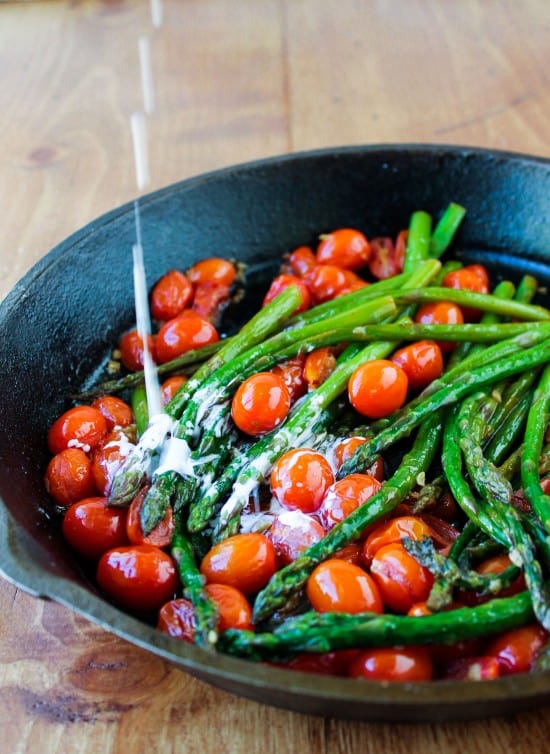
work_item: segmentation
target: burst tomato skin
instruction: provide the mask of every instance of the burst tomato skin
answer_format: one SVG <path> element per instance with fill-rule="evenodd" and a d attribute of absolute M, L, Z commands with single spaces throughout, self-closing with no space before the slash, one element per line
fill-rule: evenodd
<path fill-rule="evenodd" d="M 142 370 L 144 365 L 144 352 L 143 341 L 136 329 L 132 329 L 121 336 L 119 343 L 120 358 L 122 363 L 129 371 L 134 372 Z M 147 343 L 149 352 L 155 361 L 155 341 L 152 336 L 148 336 Z"/>
<path fill-rule="evenodd" d="M 368 264 L 369 269 L 374 278 L 381 280 L 390 278 L 398 274 L 402 271 L 404 262 L 404 245 L 398 246 L 391 238 L 385 237 L 378 237 L 370 240 L 371 248 L 371 252 Z"/>
<path fill-rule="evenodd" d="M 257 533 L 242 533 L 230 537 L 213 546 L 203 559 L 199 569 L 209 583 L 218 583 L 227 584 L 241 590 L 246 595 L 252 594 L 263 588 L 277 569 L 277 559 L 275 549 L 272 542 L 264 535 Z"/>
<path fill-rule="evenodd" d="M 310 575 L 306 585 L 306 593 L 314 609 L 318 612 L 332 612 L 353 613 L 368 612 L 383 613 L 383 607 L 382 600 L 378 589 L 374 581 L 369 574 L 359 567 L 345 560 L 337 558 L 331 558 L 318 565 Z"/>
<path fill-rule="evenodd" d="M 299 510 L 305 513 L 312 513 L 320 507 L 326 491 L 334 481 L 334 477 L 330 464 L 323 455 L 307 448 L 296 448 L 284 453 L 273 466 L 270 479 L 270 486 L 272 494 L 281 505 L 290 510 Z"/>
<path fill-rule="evenodd" d="M 362 548 L 362 560 L 366 566 L 370 566 L 375 555 L 382 547 L 399 542 L 406 537 L 417 541 L 431 536 L 431 529 L 423 520 L 415 516 L 399 516 L 381 524 L 371 531 L 364 541 Z"/>
<path fill-rule="evenodd" d="M 124 459 L 129 453 L 134 446 L 133 438 L 128 430 L 128 434 L 123 430 L 117 429 L 109 433 L 104 439 L 95 449 L 92 455 L 92 471 L 96 487 L 99 493 L 104 496 L 109 495 L 114 476 L 120 467 Z"/>
<path fill-rule="evenodd" d="M 62 507 L 67 507 L 82 499 L 96 494 L 96 489 L 91 462 L 87 455 L 79 448 L 66 448 L 58 453 L 49 461 L 45 475 L 45 485 L 48 492 L 55 502 Z"/>
<path fill-rule="evenodd" d="M 104 416 L 107 426 L 108 431 L 112 431 L 114 428 L 127 427 L 133 423 L 134 419 L 131 407 L 124 401 L 116 396 L 108 395 L 104 395 L 95 399 L 91 405 L 98 410 Z"/>
<path fill-rule="evenodd" d="M 96 579 L 99 586 L 108 596 L 123 607 L 133 612 L 143 613 L 158 610 L 162 605 L 173 597 L 178 585 L 178 578 L 176 568 L 172 559 L 166 552 L 152 545 L 143 544 L 122 546 L 110 549 L 102 555 L 97 566 Z"/>
<path fill-rule="evenodd" d="M 531 624 L 507 631 L 492 640 L 486 650 L 485 654 L 497 658 L 501 675 L 508 675 L 527 672 L 529 671 L 539 651 L 548 640 L 548 632 L 538 624 Z"/>
<path fill-rule="evenodd" d="M 290 395 L 283 377 L 273 372 L 258 372 L 242 382 L 235 394 L 232 401 L 231 411 L 233 420 L 239 429 L 249 435 L 262 435 L 277 427 L 286 417 L 290 408 Z"/>
<path fill-rule="evenodd" d="M 155 343 L 156 358 L 158 363 L 165 363 L 190 350 L 194 350 L 219 341 L 219 336 L 217 330 L 210 322 L 190 310 L 184 310 L 179 316 L 164 323 L 157 335 Z"/>
<path fill-rule="evenodd" d="M 190 305 L 193 297 L 193 287 L 191 283 L 184 273 L 174 269 L 169 271 L 159 279 L 153 288 L 151 295 L 150 305 L 151 313 L 154 319 L 161 321 L 167 321 L 174 318 Z"/>
<path fill-rule="evenodd" d="M 351 404 L 361 414 L 371 419 L 376 419 L 388 416 L 403 405 L 407 397 L 408 385 L 407 376 L 401 367 L 389 360 L 383 359 L 377 359 L 366 363 L 357 368 L 350 378 L 348 385 L 348 393 Z"/>
<path fill-rule="evenodd" d="M 307 383 L 304 376 L 304 371 L 305 357 L 299 355 L 285 362 L 274 366 L 271 371 L 276 374 L 282 377 L 289 392 L 291 406 L 307 392 Z"/>
<path fill-rule="evenodd" d="M 283 566 L 288 564 L 294 560 L 308 547 L 314 544 L 324 537 L 325 532 L 321 524 L 314 518 L 305 514 L 298 510 L 285 511 L 277 516 L 266 534 L 273 543 L 279 564 Z"/>
<path fill-rule="evenodd" d="M 369 242 L 363 233 L 353 228 L 341 228 L 322 236 L 316 251 L 317 263 L 335 265 L 344 269 L 353 270 L 360 269 L 366 265 L 369 259 L 371 251 Z"/>
<path fill-rule="evenodd" d="M 98 409 L 85 405 L 79 405 L 67 410 L 52 424 L 49 430 L 47 439 L 50 452 L 55 454 L 70 447 L 79 447 L 87 453 L 98 445 L 106 436 L 108 429 L 106 420 Z"/>
<path fill-rule="evenodd" d="M 213 283 L 227 287 L 231 286 L 235 280 L 237 272 L 233 263 L 220 257 L 210 257 L 199 261 L 187 270 L 187 277 L 193 285 L 208 283 Z"/>
<path fill-rule="evenodd" d="M 423 389 L 442 374 L 444 366 L 443 356 L 440 346 L 434 341 L 425 340 L 416 342 L 397 350 L 390 359 L 402 368 L 407 377 L 409 389 L 415 391 L 419 391 Z"/>
<path fill-rule="evenodd" d="M 112 548 L 128 544 L 126 533 L 126 509 L 109 507 L 106 497 L 90 497 L 77 502 L 67 509 L 63 519 L 62 528 L 63 536 L 70 545 L 82 555 L 88 558 L 96 559 Z"/>
<path fill-rule="evenodd" d="M 311 304 L 311 295 L 309 289 L 303 280 L 296 276 L 288 274 L 281 274 L 273 280 L 263 300 L 264 306 L 270 302 L 285 289 L 291 286 L 298 288 L 301 298 L 301 300 L 294 312 L 296 314 L 303 312 L 310 308 Z"/>
<path fill-rule="evenodd" d="M 380 482 L 369 474 L 350 474 L 331 485 L 327 491 L 318 512 L 319 519 L 327 531 L 345 518 L 359 506 L 367 502 L 373 495 L 377 493 L 381 486 Z"/>
<path fill-rule="evenodd" d="M 336 365 L 336 358 L 331 348 L 325 347 L 313 351 L 307 355 L 304 365 L 304 378 L 310 391 L 316 389 L 331 375 Z"/>
<path fill-rule="evenodd" d="M 392 543 L 384 546 L 377 550 L 371 562 L 370 571 L 380 591 L 385 606 L 398 613 L 407 613 L 414 603 L 425 601 L 428 597 L 433 583 L 433 576 L 428 570 L 417 562 L 405 549 L 401 543 Z"/>
<path fill-rule="evenodd" d="M 430 681 L 433 677 L 433 667 L 428 648 L 423 647 L 410 647 L 394 648 L 388 647 L 371 649 L 361 653 L 350 665 L 349 676 L 353 678 L 382 681 L 407 682 Z"/>

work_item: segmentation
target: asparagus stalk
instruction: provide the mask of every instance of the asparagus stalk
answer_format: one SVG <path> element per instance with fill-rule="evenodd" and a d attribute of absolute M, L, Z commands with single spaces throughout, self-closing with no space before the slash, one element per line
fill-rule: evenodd
<path fill-rule="evenodd" d="M 436 225 L 431 236 L 430 243 L 430 256 L 434 258 L 440 258 L 450 245 L 466 213 L 466 209 L 457 203 L 451 202 L 447 207 Z"/>
<path fill-rule="evenodd" d="M 545 494 L 541 487 L 539 475 L 539 461 L 542 451 L 544 439 L 550 415 L 550 366 L 546 366 L 535 391 L 531 405 L 528 413 L 524 447 L 521 463 L 521 472 L 522 482 L 525 494 L 533 509 L 541 521 L 547 532 L 550 532 L 550 495 Z"/>

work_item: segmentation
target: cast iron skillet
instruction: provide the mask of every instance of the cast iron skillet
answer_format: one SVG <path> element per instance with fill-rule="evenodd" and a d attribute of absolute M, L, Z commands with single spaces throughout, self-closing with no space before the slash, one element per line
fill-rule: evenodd
<path fill-rule="evenodd" d="M 129 204 L 98 219 L 56 247 L 21 280 L 0 306 L 0 497 L 0 568 L 6 577 L 34 595 L 54 599 L 122 637 L 161 656 L 190 673 L 223 689 L 270 704 L 304 712 L 346 718 L 404 721 L 434 721 L 471 718 L 513 712 L 550 701 L 550 674 L 534 674 L 484 682 L 389 685 L 307 675 L 211 654 L 168 637 L 103 601 L 63 542 L 41 481 L 48 457 L 45 441 L 47 427 L 68 405 L 66 397 L 77 392 L 104 359 L 122 331 L 134 323 L 130 248 L 135 241 L 133 207 Z M 280 255 L 301 244 L 314 242 L 319 233 L 340 226 L 357 226 L 370 235 L 390 235 L 406 225 L 412 211 L 422 208 L 435 215 L 452 199 L 469 210 L 456 244 L 466 260 L 484 261 L 496 275 L 517 277 L 526 271 L 550 285 L 550 161 L 507 153 L 456 147 L 401 145 L 342 148 L 285 156 L 229 168 L 171 186 L 141 200 L 144 259 L 151 283 L 170 267 L 184 267 L 204 256 L 223 255 L 252 263 L 250 292 L 238 317 L 255 308 L 268 275 L 275 271 Z"/>

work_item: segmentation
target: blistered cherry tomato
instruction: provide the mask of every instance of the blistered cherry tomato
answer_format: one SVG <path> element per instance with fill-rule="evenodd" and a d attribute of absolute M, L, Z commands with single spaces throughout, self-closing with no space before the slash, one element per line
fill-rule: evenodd
<path fill-rule="evenodd" d="M 424 340 L 415 342 L 396 350 L 390 359 L 400 366 L 407 376 L 409 388 L 414 391 L 419 391 L 423 389 L 443 373 L 444 363 L 441 347 L 434 341 Z"/>
<path fill-rule="evenodd" d="M 343 269 L 334 265 L 323 264 L 319 264 L 308 272 L 305 278 L 313 299 L 314 303 L 320 303 L 333 299 L 348 288 L 348 280 Z"/>
<path fill-rule="evenodd" d="M 358 367 L 352 375 L 348 383 L 348 393 L 350 401 L 355 409 L 364 416 L 372 419 L 376 419 L 387 416 L 392 413 L 403 405 L 407 397 L 408 383 L 407 377 L 403 369 L 391 361 L 383 359 L 378 359 L 364 363 Z"/>
<path fill-rule="evenodd" d="M 96 486 L 101 495 L 105 496 L 109 495 L 114 477 L 119 468 L 134 446 L 133 437 L 130 432 L 117 429 L 107 435 L 104 439 L 102 443 L 95 448 L 92 458 L 92 471 Z"/>
<path fill-rule="evenodd" d="M 106 421 L 109 432 L 116 427 L 128 427 L 133 423 L 134 419 L 131 407 L 124 401 L 116 396 L 105 395 L 99 397 L 92 402 L 92 407 L 98 409 L 104 417 Z"/>
<path fill-rule="evenodd" d="M 343 270 L 344 273 L 345 285 L 335 296 L 338 297 L 350 293 L 359 289 L 367 287 L 369 283 L 361 278 L 359 275 L 350 270 Z"/>
<path fill-rule="evenodd" d="M 283 378 L 289 392 L 291 404 L 292 405 L 307 392 L 307 383 L 305 379 L 303 370 L 305 362 L 305 357 L 301 356 L 297 356 L 289 360 L 273 367 L 272 371 Z"/>
<path fill-rule="evenodd" d="M 104 417 L 98 409 L 84 404 L 70 409 L 61 415 L 51 426 L 48 433 L 48 446 L 51 453 L 55 454 L 69 447 L 79 448 L 88 453 L 101 442 L 107 433 L 107 423 Z"/>
<path fill-rule="evenodd" d="M 210 323 L 216 328 L 219 323 L 223 310 L 230 301 L 230 287 L 221 283 L 211 282 L 203 282 L 197 284 L 195 288 L 193 300 L 189 311 L 192 311 Z"/>
<path fill-rule="evenodd" d="M 170 636 L 190 643 L 194 643 L 195 622 L 194 611 L 194 607 L 190 600 L 183 598 L 177 598 L 169 601 L 162 605 L 159 611 L 157 625 L 157 629 Z"/>
<path fill-rule="evenodd" d="M 548 640 L 548 632 L 538 624 L 530 624 L 519 628 L 506 631 L 491 641 L 484 654 L 495 657 L 498 661 L 501 675 L 509 675 L 529 671 L 539 651 Z"/>
<path fill-rule="evenodd" d="M 286 565 L 294 560 L 307 548 L 324 538 L 325 532 L 318 520 L 298 510 L 293 511 L 284 511 L 275 518 L 266 534 L 274 545 L 278 560 L 281 565 Z"/>
<path fill-rule="evenodd" d="M 287 416 L 290 406 L 290 395 L 284 380 L 281 376 L 273 372 L 259 372 L 244 380 L 236 391 L 232 401 L 231 411 L 234 422 L 240 430 L 250 435 L 261 435 L 270 431 L 282 423 Z"/>
<path fill-rule="evenodd" d="M 377 550 L 371 562 L 370 571 L 378 586 L 384 603 L 390 609 L 400 613 L 407 613 L 414 603 L 427 600 L 434 580 L 430 571 L 416 561 L 407 551 L 401 543 L 392 543 L 384 546 Z"/>
<path fill-rule="evenodd" d="M 247 595 L 257 592 L 266 584 L 277 569 L 277 561 L 275 549 L 272 542 L 264 535 L 257 533 L 245 533 L 235 535 L 224 540 L 213 546 L 203 559 L 200 566 L 200 570 L 209 583 L 224 583 L 235 587 Z"/>
<path fill-rule="evenodd" d="M 270 478 L 271 493 L 280 504 L 290 510 L 300 510 L 305 513 L 311 513 L 317 510 L 321 504 L 327 490 L 334 481 L 334 476 L 330 465 L 326 458 L 318 452 L 305 448 L 296 448 L 286 452 L 277 460 L 273 467 Z"/>
<path fill-rule="evenodd" d="M 236 277 L 236 269 L 234 264 L 229 261 L 219 257 L 212 257 L 201 260 L 188 269 L 187 274 L 188 279 L 194 284 L 209 283 L 215 283 L 229 287 L 232 285 Z"/>
<path fill-rule="evenodd" d="M 367 264 L 371 251 L 369 242 L 363 233 L 355 229 L 349 228 L 341 228 L 322 236 L 316 251 L 316 256 L 319 263 L 335 265 L 344 269 L 355 270 L 362 268 Z"/>
<path fill-rule="evenodd" d="M 67 542 L 82 555 L 89 558 L 98 558 L 106 551 L 116 547 L 128 544 L 126 533 L 126 520 L 127 512 L 125 508 L 109 507 L 106 497 L 92 497 L 78 501 L 68 508 L 63 519 L 62 527 L 63 535 Z"/>
<path fill-rule="evenodd" d="M 317 260 L 311 248 L 307 246 L 300 246 L 293 250 L 289 256 L 289 265 L 293 274 L 299 277 L 305 277 L 317 264 Z"/>
<path fill-rule="evenodd" d="M 48 464 L 45 476 L 45 485 L 48 492 L 57 504 L 64 507 L 68 506 L 82 499 L 96 494 L 96 488 L 90 459 L 80 448 L 66 448 L 54 456 Z"/>
<path fill-rule="evenodd" d="M 387 647 L 370 649 L 360 654 L 350 665 L 349 674 L 352 678 L 383 681 L 402 682 L 409 682 L 430 681 L 433 676 L 433 667 L 429 651 L 426 647 L 414 646 L 405 647 Z"/>
<path fill-rule="evenodd" d="M 390 278 L 400 273 L 403 267 L 403 258 L 399 259 L 393 239 L 386 237 L 377 237 L 370 240 L 371 252 L 368 262 L 368 266 L 371 273 L 375 278 L 380 280 Z"/>
<path fill-rule="evenodd" d="M 400 542 L 402 539 L 407 538 L 417 541 L 421 540 L 432 535 L 431 529 L 421 518 L 414 516 L 401 516 L 392 519 L 379 525 L 369 533 L 363 544 L 362 551 L 362 558 L 365 565 L 370 566 L 373 558 L 380 548 L 393 543 Z"/>
<path fill-rule="evenodd" d="M 367 441 L 367 437 L 357 436 L 350 436 L 338 442 L 335 446 L 333 452 L 334 461 L 337 469 L 338 469 L 348 460 L 353 456 L 358 447 Z"/>
<path fill-rule="evenodd" d="M 308 310 L 311 304 L 311 295 L 308 287 L 302 279 L 296 276 L 288 274 L 281 274 L 273 280 L 263 300 L 264 306 L 270 302 L 284 290 L 292 285 L 300 291 L 301 300 L 294 312 L 295 314 Z"/>
<path fill-rule="evenodd" d="M 193 287 L 191 283 L 184 273 L 178 270 L 171 270 L 164 275 L 160 279 L 154 286 L 151 294 L 150 307 L 153 318 L 164 322 L 174 318 L 190 305 L 193 297 Z"/>
<path fill-rule="evenodd" d="M 169 505 L 164 516 L 154 529 L 146 535 L 143 530 L 141 522 L 141 512 L 144 500 L 150 487 L 143 487 L 132 500 L 128 509 L 126 528 L 127 537 L 130 543 L 135 545 L 146 544 L 154 545 L 161 548 L 165 548 L 169 546 L 173 535 L 175 525 L 172 507 Z"/>
<path fill-rule="evenodd" d="M 310 575 L 306 584 L 306 593 L 314 609 L 318 612 L 337 612 L 348 613 L 371 612 L 380 613 L 384 610 L 379 591 L 371 576 L 359 567 L 342 559 L 330 558 L 317 566 Z"/>
<path fill-rule="evenodd" d="M 155 345 L 156 356 L 158 363 L 165 363 L 188 351 L 217 342 L 219 337 L 217 330 L 211 323 L 195 313 L 186 310 L 177 317 L 165 323 L 158 332 Z"/>
<path fill-rule="evenodd" d="M 361 551 L 361 547 L 359 543 L 355 542 L 351 542 L 334 553 L 333 557 L 339 559 L 346 561 L 362 568 Z"/>
<path fill-rule="evenodd" d="M 488 656 L 480 656 L 478 657 L 469 657 L 459 658 L 448 663 L 439 673 L 440 677 L 447 680 L 468 680 L 472 681 L 483 680 L 491 680 L 500 677 L 500 667 L 497 658 Z"/>
<path fill-rule="evenodd" d="M 161 392 L 162 400 L 165 405 L 173 398 L 183 384 L 187 381 L 187 377 L 180 375 L 174 375 L 164 380 L 161 386 Z"/>
<path fill-rule="evenodd" d="M 144 352 L 143 341 L 136 329 L 132 329 L 121 336 L 119 343 L 120 358 L 122 363 L 129 371 L 134 372 L 142 370 L 144 365 Z M 155 341 L 152 336 L 148 336 L 147 341 L 149 352 L 154 362 L 155 358 Z"/>
<path fill-rule="evenodd" d="M 463 312 L 459 306 L 451 302 L 442 301 L 440 302 L 428 303 L 419 307 L 414 318 L 415 322 L 425 324 L 442 324 L 446 325 L 463 324 L 464 320 Z M 451 341 L 437 341 L 442 352 L 446 353 L 452 350 L 456 347 L 456 343 Z"/>
<path fill-rule="evenodd" d="M 99 587 L 112 599 L 123 607 L 136 612 L 146 612 L 157 610 L 173 596 L 178 586 L 178 578 L 175 565 L 171 557 L 158 547 L 146 544 L 115 547 L 105 552 L 99 560 L 96 576 Z"/>
<path fill-rule="evenodd" d="M 468 290 L 479 293 L 489 293 L 489 277 L 487 271 L 482 265 L 477 264 L 467 266 L 447 273 L 443 279 L 441 286 L 459 290 Z M 461 306 L 465 321 L 475 321 L 479 319 L 481 312 L 474 308 Z"/>
<path fill-rule="evenodd" d="M 331 375 L 336 365 L 336 358 L 332 349 L 328 347 L 325 347 L 315 350 L 308 354 L 305 360 L 304 367 L 304 378 L 310 391 L 316 389 Z"/>
<path fill-rule="evenodd" d="M 318 513 L 319 518 L 325 529 L 328 530 L 351 514 L 356 508 L 365 503 L 380 489 L 381 485 L 377 479 L 367 474 L 350 474 L 337 481 L 328 488 Z"/>

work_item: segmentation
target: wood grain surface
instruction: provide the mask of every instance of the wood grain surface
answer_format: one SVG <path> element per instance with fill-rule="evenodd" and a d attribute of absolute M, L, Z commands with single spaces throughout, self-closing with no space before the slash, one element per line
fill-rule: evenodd
<path fill-rule="evenodd" d="M 341 144 L 405 142 L 449 143 L 493 147 L 550 157 L 550 17 L 546 0 L 237 0 L 163 0 L 164 24 L 153 31 L 147 0 L 74 0 L 66 2 L 0 2 L 0 197 L 0 295 L 4 295 L 27 270 L 55 244 L 101 213 L 137 196 L 129 121 L 130 113 L 142 108 L 137 39 L 148 34 L 151 44 L 157 111 L 148 119 L 152 189 L 204 171 L 273 154 Z M 310 717 L 268 707 L 220 692 L 113 636 L 61 606 L 32 598 L 0 579 L 0 750 L 7 754 L 185 752 L 360 752 L 367 754 L 503 753 L 538 754 L 549 750 L 550 722 L 545 710 L 469 724 L 399 725 L 356 723 Z"/>

